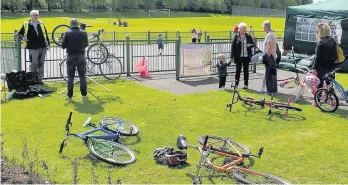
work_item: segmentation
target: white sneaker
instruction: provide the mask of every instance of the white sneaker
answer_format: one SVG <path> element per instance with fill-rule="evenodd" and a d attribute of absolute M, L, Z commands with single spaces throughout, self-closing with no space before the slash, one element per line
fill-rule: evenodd
<path fill-rule="evenodd" d="M 267 92 L 266 89 L 262 88 L 263 89 L 259 90 L 259 93 L 266 93 Z"/>
<path fill-rule="evenodd" d="M 82 100 L 85 101 L 89 100 L 88 99 L 88 97 L 86 96 L 82 96 Z"/>

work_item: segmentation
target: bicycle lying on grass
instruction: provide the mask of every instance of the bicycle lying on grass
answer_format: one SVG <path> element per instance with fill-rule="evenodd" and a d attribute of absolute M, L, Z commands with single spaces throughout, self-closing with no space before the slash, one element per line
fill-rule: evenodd
<path fill-rule="evenodd" d="M 109 55 L 109 51 L 105 44 L 100 40 L 100 37 L 101 33 L 105 33 L 104 29 L 99 29 L 97 33 L 93 33 L 89 39 L 88 37 L 88 41 L 95 41 L 97 42 L 93 44 L 88 47 L 87 52 L 87 58 L 93 63 L 97 65 L 102 64 L 107 60 Z M 63 41 L 64 33 L 71 28 L 70 27 L 69 25 L 62 24 L 55 27 L 52 33 L 52 39 L 56 45 L 61 46 Z M 83 23 L 79 22 L 80 26 L 80 29 L 84 30 L 88 27 L 92 27 L 92 25 L 87 25 Z"/>
<path fill-rule="evenodd" d="M 288 103 L 274 102 L 273 103 L 273 98 L 274 96 L 272 95 L 270 103 L 269 101 L 265 101 L 265 99 L 259 100 L 254 100 L 253 98 L 247 97 L 245 98 L 241 97 L 239 92 L 237 91 L 236 86 L 234 86 L 232 99 L 231 103 L 227 104 L 225 111 L 229 108 L 231 113 L 233 104 L 235 104 L 239 101 L 245 102 L 243 103 L 250 106 L 250 107 L 254 105 L 254 104 L 257 105 L 261 106 L 263 109 L 266 105 L 267 106 L 271 109 L 268 111 L 268 115 L 272 114 L 272 108 L 283 110 L 287 111 L 286 112 L 285 114 L 287 117 L 288 113 L 288 110 L 301 111 L 302 111 L 302 109 L 290 106 L 291 100 L 290 102 L 290 98 L 288 98 Z"/>
<path fill-rule="evenodd" d="M 202 184 L 202 177 L 200 173 L 203 167 L 212 174 L 217 172 L 220 173 L 225 173 L 230 180 L 235 179 L 243 183 L 252 184 L 291 184 L 284 180 L 279 177 L 269 174 L 250 169 L 246 166 L 244 164 L 245 159 L 252 157 L 256 157 L 260 158 L 263 152 L 263 147 L 260 148 L 257 155 L 251 154 L 249 149 L 243 145 L 236 142 L 230 139 L 216 136 L 206 136 L 199 136 L 198 142 L 204 146 L 201 147 L 188 144 L 185 136 L 179 136 L 177 140 L 177 147 L 181 150 L 186 149 L 189 147 L 196 149 L 200 152 L 200 157 L 197 165 L 197 169 L 193 180 L 193 184 Z M 222 165 L 212 164 L 213 158 L 209 158 L 210 154 L 214 154 L 214 159 L 221 157 L 224 158 Z M 209 143 L 208 140 L 213 140 Z"/>
<path fill-rule="evenodd" d="M 95 124 L 91 123 L 91 117 L 89 117 L 82 127 L 92 127 L 93 129 L 86 132 L 80 133 L 70 133 L 70 126 L 72 126 L 71 120 L 72 112 L 70 112 L 68 119 L 65 126 L 66 135 L 60 146 L 59 153 L 62 153 L 63 149 L 67 145 L 67 141 L 70 136 L 73 136 L 82 140 L 83 140 L 85 146 L 87 146 L 91 154 L 98 159 L 107 163 L 115 165 L 125 165 L 133 163 L 137 160 L 136 159 L 134 152 L 125 146 L 121 144 L 120 136 L 134 136 L 138 135 L 139 131 L 138 127 L 133 124 L 121 119 L 112 117 L 104 117 L 99 120 L 100 127 Z M 103 135 L 90 135 L 99 131 L 107 133 Z"/>
<path fill-rule="evenodd" d="M 320 110 L 326 112 L 330 112 L 330 113 L 334 112 L 338 109 L 339 105 L 339 100 L 336 94 L 337 91 L 344 99 L 348 104 L 348 88 L 346 91 L 344 88 L 341 84 L 334 79 L 334 76 L 335 72 L 339 70 L 339 68 L 331 72 L 326 74 L 324 77 L 324 80 L 328 81 L 329 85 L 325 88 L 319 88 L 316 92 L 314 96 L 314 99 L 317 105 Z M 327 109 L 325 105 L 325 104 L 328 104 Z"/>

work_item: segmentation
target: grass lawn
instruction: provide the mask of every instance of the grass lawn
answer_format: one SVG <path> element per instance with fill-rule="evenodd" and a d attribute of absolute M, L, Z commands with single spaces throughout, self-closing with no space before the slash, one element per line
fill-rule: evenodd
<path fill-rule="evenodd" d="M 140 128 L 139 139 L 131 138 L 124 142 L 136 152 L 137 162 L 129 166 L 121 168 L 111 168 L 113 183 L 119 178 L 123 184 L 138 183 L 144 183 L 163 184 L 168 183 L 179 184 L 190 184 L 192 180 L 199 155 L 197 151 L 191 149 L 187 150 L 189 165 L 182 169 L 172 168 L 155 164 L 153 157 L 153 150 L 158 147 L 169 146 L 175 146 L 177 136 L 181 134 L 186 135 L 190 144 L 197 144 L 197 135 L 208 134 L 228 137 L 249 147 L 255 154 L 260 146 L 265 146 L 264 154 L 261 159 L 255 159 L 254 169 L 270 173 L 281 177 L 295 184 L 309 184 L 348 183 L 348 162 L 347 147 L 348 111 L 341 109 L 332 114 L 321 113 L 318 108 L 313 108 L 308 102 L 295 105 L 302 108 L 304 112 L 290 112 L 290 117 L 285 119 L 276 113 L 270 120 L 267 114 L 267 110 L 255 110 L 245 114 L 246 108 L 237 103 L 232 113 L 224 111 L 226 103 L 230 100 L 229 93 L 220 91 L 180 96 L 161 91 L 126 80 L 120 80 L 114 83 L 104 84 L 113 91 L 107 92 L 95 85 L 89 85 L 89 101 L 82 104 L 78 88 L 75 88 L 75 103 L 69 103 L 64 100 L 64 95 L 57 95 L 66 86 L 61 83 L 48 85 L 58 91 L 43 99 L 35 98 L 22 101 L 16 99 L 2 105 L 2 126 L 5 154 L 9 156 L 17 156 L 20 164 L 24 138 L 28 141 L 29 154 L 33 155 L 35 148 L 39 148 L 39 159 L 47 161 L 49 167 L 53 168 L 57 167 L 57 173 L 53 179 L 59 183 L 72 183 L 72 175 L 73 169 L 71 162 L 74 158 L 78 159 L 80 164 L 78 172 L 79 183 L 92 184 L 91 168 L 95 168 L 99 183 L 107 183 L 107 170 L 110 166 L 95 159 L 89 155 L 88 150 L 81 142 L 73 139 L 70 140 L 62 155 L 58 153 L 59 145 L 64 135 L 64 126 L 69 112 L 73 110 L 72 127 L 72 132 L 81 132 L 87 130 L 81 126 L 88 117 L 92 115 L 92 121 L 97 122 L 102 116 L 115 116 L 123 118 L 132 122 Z M 203 183 L 235 183 L 230 179 L 213 178 L 212 182 L 208 178 L 204 178 Z M 340 74 L 337 79 L 347 88 L 347 80 L 348 76 Z M 243 95 L 262 99 L 263 95 L 242 91 Z M 41 176 L 46 176 L 41 169 Z M 34 160 L 31 155 L 30 160 Z"/>
<path fill-rule="evenodd" d="M 41 19 L 45 24 L 49 32 L 52 32 L 55 27 L 60 24 L 69 24 L 70 17 L 79 17 L 80 21 L 94 26 L 88 29 L 89 32 L 94 32 L 101 28 L 104 28 L 106 32 L 145 32 L 149 31 L 154 32 L 174 32 L 179 31 L 186 34 L 190 37 L 189 31 L 194 28 L 198 29 L 202 29 L 202 31 L 213 32 L 226 32 L 224 33 L 211 33 L 211 37 L 229 37 L 229 33 L 226 31 L 233 30 L 235 24 L 238 24 L 243 21 L 252 26 L 255 31 L 261 31 L 255 33 L 255 35 L 263 38 L 264 34 L 262 26 L 263 21 L 268 20 L 272 21 L 273 29 L 280 32 L 279 37 L 283 34 L 285 23 L 285 18 L 246 17 L 242 17 L 211 14 L 184 13 L 177 15 L 181 17 L 171 18 L 130 18 L 126 17 L 122 20 L 128 21 L 129 27 L 122 27 L 114 26 L 107 21 L 109 17 L 113 22 L 117 20 L 118 17 L 105 13 L 95 14 L 97 13 L 83 13 L 79 14 L 63 13 L 52 13 L 47 15 L 43 14 L 41 15 Z M 3 16 L 1 20 L 2 25 L 1 30 L 2 33 L 13 33 L 14 29 L 19 29 L 23 22 L 29 19 L 28 14 L 16 14 L 12 15 L 7 13 L 7 16 Z M 131 38 L 134 37 L 146 39 L 146 34 L 140 35 L 142 36 L 131 35 Z M 120 34 L 119 39 L 124 39 L 124 34 Z M 5 40 L 8 37 L 3 35 Z M 156 34 L 152 37 L 158 36 Z"/>

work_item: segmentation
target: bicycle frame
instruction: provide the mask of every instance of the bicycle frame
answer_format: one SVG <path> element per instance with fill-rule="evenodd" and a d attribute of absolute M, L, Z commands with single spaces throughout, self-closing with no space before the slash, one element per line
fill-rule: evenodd
<path fill-rule="evenodd" d="M 221 173 L 225 173 L 228 177 L 232 178 L 231 173 L 233 170 L 238 168 L 240 170 L 250 174 L 261 175 L 261 176 L 264 174 L 242 167 L 237 167 L 238 164 L 243 164 L 244 161 L 246 157 L 252 157 L 250 156 L 258 157 L 260 158 L 263 152 L 263 147 L 260 148 L 259 151 L 258 155 L 249 154 L 247 155 L 243 155 L 236 149 L 237 153 L 231 153 L 217 149 L 214 149 L 213 146 L 215 144 L 224 141 L 216 141 L 211 143 L 207 143 L 208 139 L 207 135 L 204 142 L 203 147 L 199 147 L 192 145 L 189 144 L 186 146 L 191 147 L 197 149 L 200 153 L 200 157 L 197 168 L 196 174 L 194 178 L 194 183 L 200 183 L 196 181 L 201 181 L 200 177 L 199 176 L 200 169 L 203 167 L 207 167 L 213 169 L 218 172 Z M 220 166 L 212 164 L 212 163 L 209 158 L 208 158 L 210 154 L 214 154 L 218 156 L 230 158 L 234 159 L 234 161 Z M 205 161 L 207 162 L 202 162 Z"/>
<path fill-rule="evenodd" d="M 333 89 L 337 89 L 339 93 L 344 99 L 346 101 L 348 101 L 348 88 L 347 90 L 345 89 L 344 88 L 339 82 L 332 78 L 329 79 L 330 83 L 328 86 L 328 89 L 333 88 Z"/>
<path fill-rule="evenodd" d="M 72 136 L 76 137 L 84 141 L 84 144 L 87 145 L 88 139 L 92 138 L 95 139 L 111 140 L 117 142 L 119 142 L 120 135 L 118 131 L 122 128 L 122 123 L 118 125 L 116 131 L 114 131 L 108 128 L 107 125 L 103 125 L 99 127 L 94 124 L 90 122 L 92 118 L 88 118 L 84 125 L 89 126 L 94 128 L 94 129 L 81 133 L 70 133 L 70 128 L 72 125 L 71 120 L 72 112 L 70 112 L 65 128 L 66 134 L 64 139 L 61 144 L 60 148 L 59 153 L 62 153 L 63 148 L 66 146 L 66 143 L 69 137 Z M 99 131 L 101 131 L 107 134 L 104 135 L 90 135 L 92 134 Z"/>

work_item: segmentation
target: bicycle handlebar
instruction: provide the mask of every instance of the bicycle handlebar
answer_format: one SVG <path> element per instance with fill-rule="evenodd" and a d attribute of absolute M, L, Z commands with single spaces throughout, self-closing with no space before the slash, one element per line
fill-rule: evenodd
<path fill-rule="evenodd" d="M 69 116 L 66 123 L 65 129 L 67 132 L 68 134 L 69 132 L 69 125 L 72 125 L 71 121 L 72 115 L 72 111 L 71 113 L 70 111 Z"/>
<path fill-rule="evenodd" d="M 91 121 L 91 117 L 89 117 L 83 125 L 83 127 L 86 127 Z"/>

